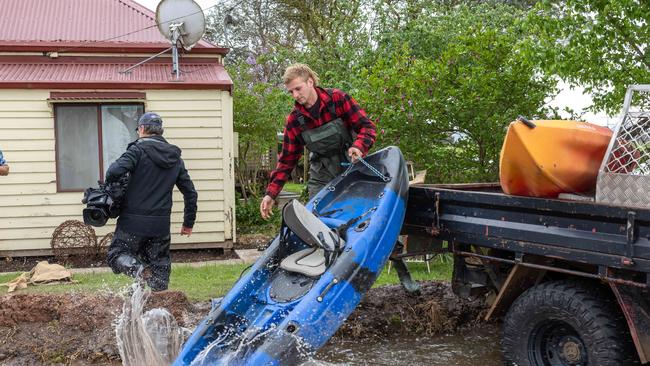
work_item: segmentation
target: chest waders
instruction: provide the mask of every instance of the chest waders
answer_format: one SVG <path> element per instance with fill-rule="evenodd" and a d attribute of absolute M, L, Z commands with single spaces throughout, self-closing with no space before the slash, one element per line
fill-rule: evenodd
<path fill-rule="evenodd" d="M 302 114 L 298 117 L 298 121 L 303 130 L 301 137 L 305 145 L 310 152 L 309 160 L 310 164 L 308 187 L 308 191 L 310 200 L 314 196 L 330 181 L 343 172 L 342 162 L 349 162 L 347 151 L 352 144 L 353 140 L 350 132 L 346 127 L 342 119 L 336 116 L 334 103 L 330 102 L 328 105 L 331 115 L 336 117 L 332 120 L 327 122 L 315 129 L 306 129 L 305 124 L 305 118 Z"/>

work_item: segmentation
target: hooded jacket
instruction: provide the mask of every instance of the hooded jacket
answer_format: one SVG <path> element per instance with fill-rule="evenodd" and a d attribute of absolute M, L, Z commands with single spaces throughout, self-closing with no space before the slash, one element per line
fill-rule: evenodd
<path fill-rule="evenodd" d="M 149 136 L 137 140 L 129 145 L 126 152 L 111 165 L 106 173 L 106 183 L 115 182 L 128 171 L 131 175 L 130 180 L 117 224 L 117 228 L 130 233 L 143 236 L 164 236 L 170 234 L 170 218 L 172 206 L 172 195 L 174 184 L 178 187 L 184 198 L 184 217 L 183 226 L 192 228 L 195 222 L 197 207 L 197 192 L 181 158 L 181 149 L 174 145 L 170 144 L 161 136 Z"/>

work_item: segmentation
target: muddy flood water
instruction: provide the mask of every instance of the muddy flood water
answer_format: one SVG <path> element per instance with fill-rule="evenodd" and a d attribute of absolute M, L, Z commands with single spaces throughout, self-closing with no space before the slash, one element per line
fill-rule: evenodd
<path fill-rule="evenodd" d="M 368 340 L 361 342 L 350 340 L 334 340 L 327 344 L 316 356 L 314 361 L 310 361 L 303 366 L 360 365 L 407 365 L 411 366 L 420 365 L 427 365 L 484 366 L 498 366 L 503 364 L 499 342 L 499 331 L 496 325 L 485 325 L 468 329 L 464 329 L 448 335 L 386 338 L 381 340 Z"/>
<path fill-rule="evenodd" d="M 158 364 L 158 360 L 141 360 L 128 350 L 157 347 L 179 350 L 182 340 L 176 330 L 182 328 L 191 331 L 208 313 L 211 304 L 205 302 L 191 303 L 182 293 L 172 291 L 145 295 L 135 290 L 130 297 L 112 293 L 94 294 L 73 293 L 63 294 L 9 294 L 0 296 L 0 365 L 115 365 Z M 420 283 L 423 291 L 419 296 L 409 296 L 398 286 L 385 286 L 371 289 L 361 303 L 326 346 L 305 365 L 316 366 L 349 365 L 454 365 L 465 366 L 474 365 L 489 366 L 501 364 L 498 325 L 482 322 L 487 307 L 482 298 L 462 299 L 455 296 L 448 282 L 426 281 Z M 140 336 L 145 328 L 152 328 L 159 337 L 152 337 L 148 347 L 139 344 L 147 338 Z M 168 354 L 168 361 L 175 358 L 175 351 Z"/>

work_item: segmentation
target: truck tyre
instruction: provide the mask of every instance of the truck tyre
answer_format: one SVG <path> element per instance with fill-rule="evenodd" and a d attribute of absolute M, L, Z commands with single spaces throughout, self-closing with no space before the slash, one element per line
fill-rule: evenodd
<path fill-rule="evenodd" d="M 621 311 L 610 293 L 589 282 L 575 281 L 553 281 L 544 283 L 529 289 L 517 298 L 510 308 L 504 320 L 503 350 L 505 363 L 509 365 L 526 366 L 562 366 L 567 365 L 596 366 L 635 365 L 636 355 L 626 323 Z"/>

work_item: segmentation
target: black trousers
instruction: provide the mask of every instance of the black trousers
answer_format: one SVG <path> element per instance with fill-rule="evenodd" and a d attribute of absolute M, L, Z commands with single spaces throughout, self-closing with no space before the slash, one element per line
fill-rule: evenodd
<path fill-rule="evenodd" d="M 115 273 L 124 273 L 130 275 L 134 275 L 135 271 L 124 268 L 120 263 L 119 257 L 124 256 L 129 256 L 150 270 L 150 275 L 146 279 L 150 288 L 155 291 L 167 290 L 168 286 L 171 269 L 170 242 L 170 235 L 154 237 L 141 236 L 123 231 L 118 228 L 115 232 L 114 236 L 108 251 L 107 261 L 109 265 Z"/>

